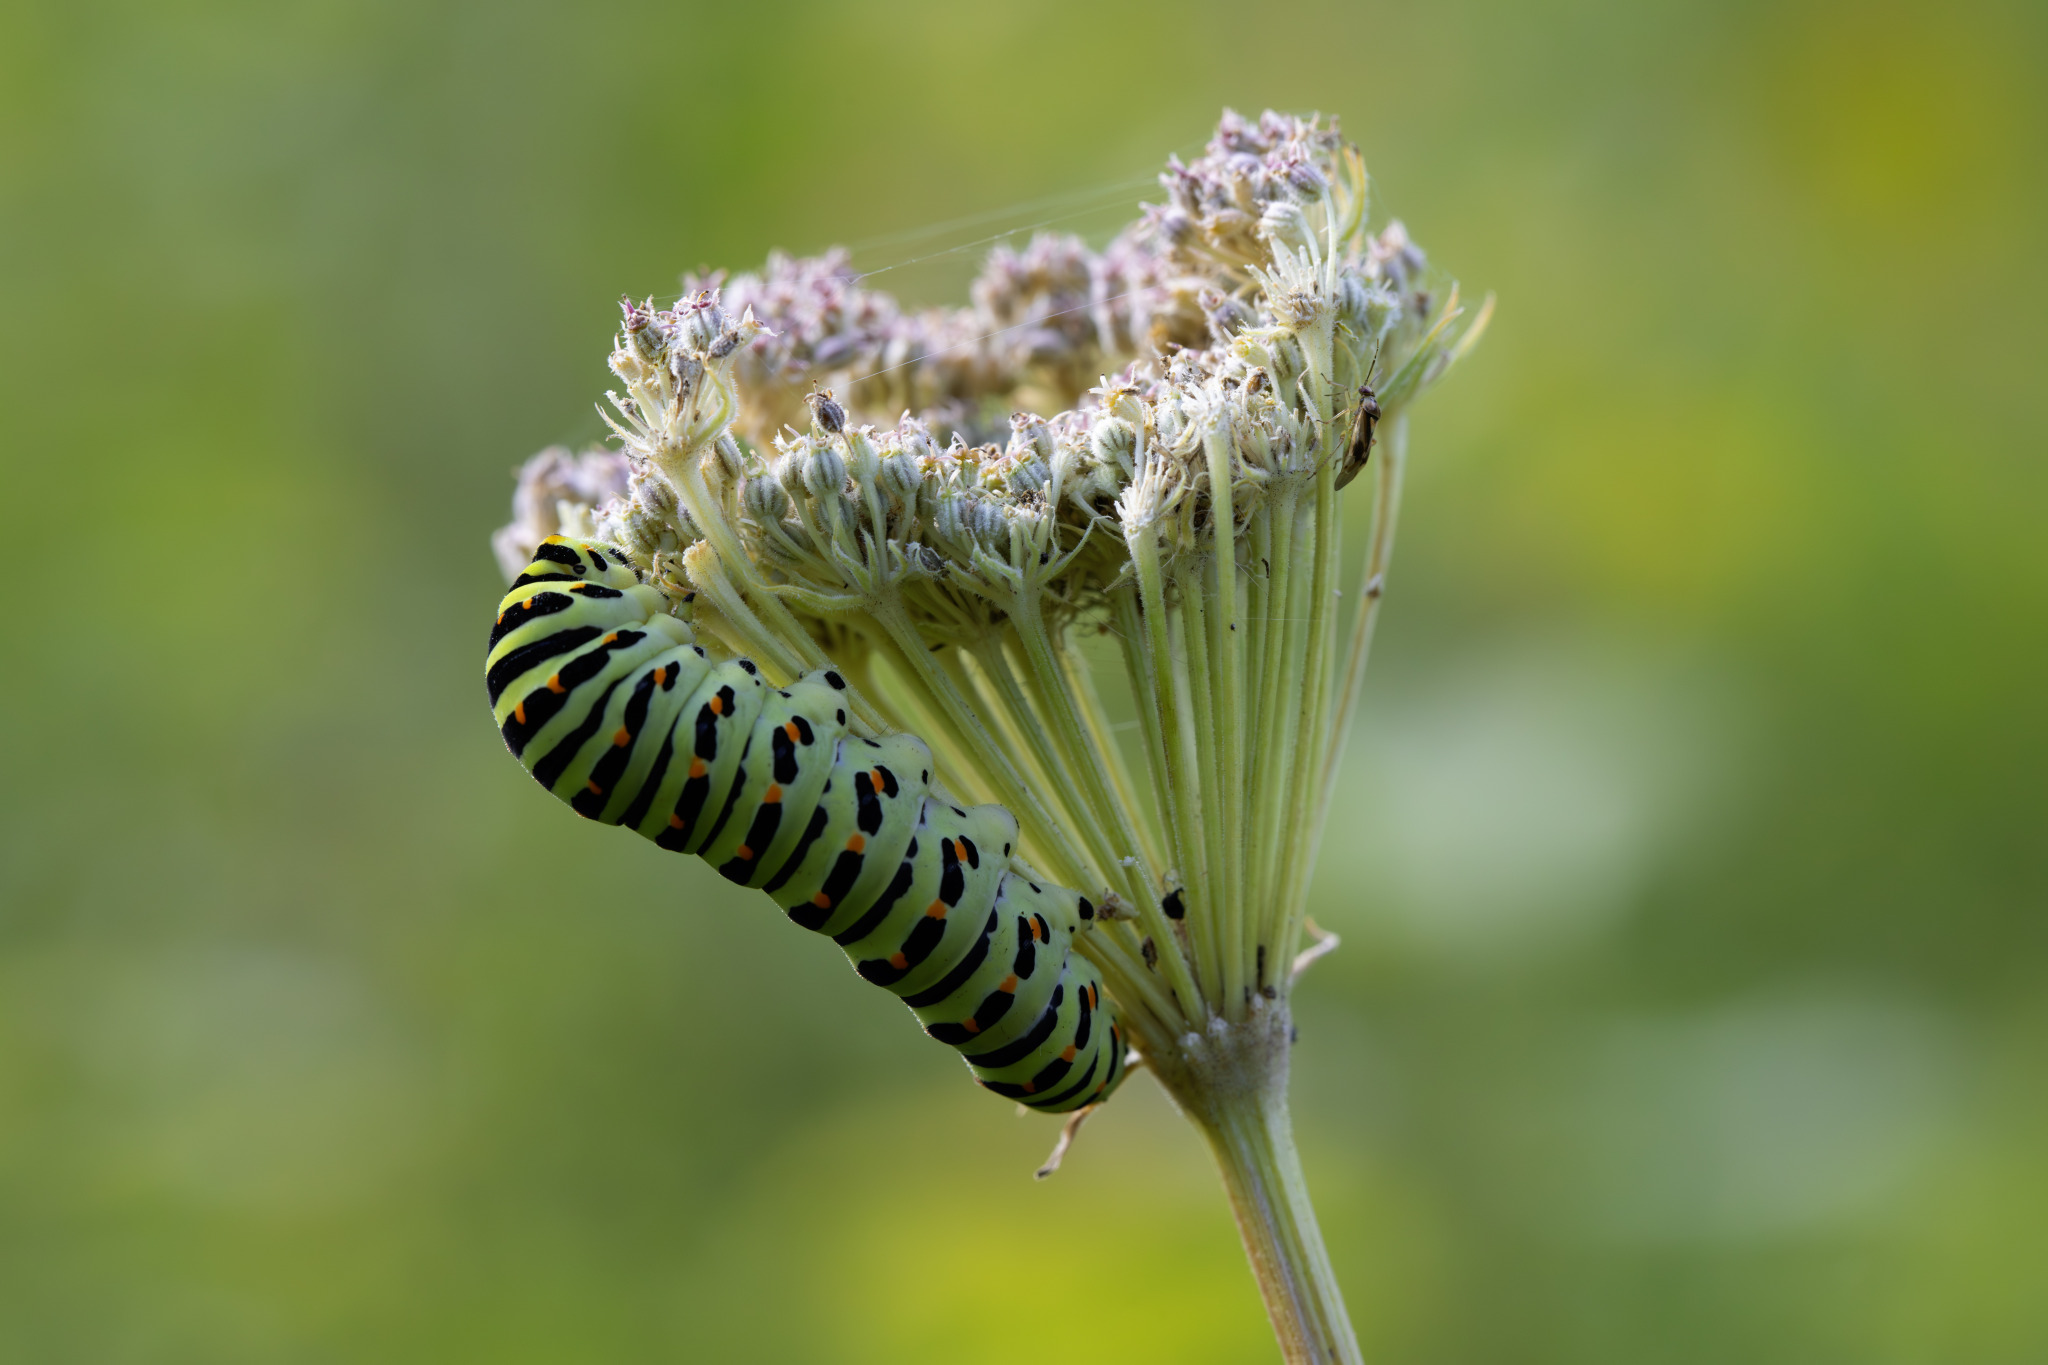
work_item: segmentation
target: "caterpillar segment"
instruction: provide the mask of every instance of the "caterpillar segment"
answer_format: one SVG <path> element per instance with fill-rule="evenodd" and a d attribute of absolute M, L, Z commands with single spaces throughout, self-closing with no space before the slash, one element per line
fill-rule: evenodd
<path fill-rule="evenodd" d="M 1124 1077 L 1124 1042 L 1095 967 L 1072 950 L 1074 936 L 1095 916 L 1093 904 L 1072 890 L 1033 881 L 1013 861 L 1018 825 L 1001 806 L 957 807 L 933 784 L 929 749 L 913 735 L 866 738 L 850 733 L 843 678 L 823 669 L 778 689 L 747 659 L 714 660 L 616 550 L 551 536 L 507 592 L 489 636 L 485 682 L 507 748 L 543 786 L 586 818 L 631 829 L 668 850 L 701 856 L 729 880 L 767 892 L 796 924 L 834 939 L 863 978 L 903 998 L 930 1036 L 958 1050 L 981 1085 L 1044 1112 L 1068 1112 L 1107 1097 Z"/>

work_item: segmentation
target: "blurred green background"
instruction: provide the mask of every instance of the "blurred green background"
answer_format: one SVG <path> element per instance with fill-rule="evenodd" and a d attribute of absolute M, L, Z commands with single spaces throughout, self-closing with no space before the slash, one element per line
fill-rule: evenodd
<path fill-rule="evenodd" d="M 0 599 L 0 1358 L 18 1362 L 563 1361 L 1217 1362 L 1270 1359 L 1269 1337 L 1205 1154 L 1143 1079 L 1097 1121 L 1057 1180 L 1028 1179 L 1054 1132 L 986 1096 L 836 953 L 689 861 L 567 817 L 501 751 L 477 675 L 512 465 L 551 440 L 592 438 L 616 296 L 669 289 L 681 269 L 889 233 L 1134 175 L 1203 137 L 1223 103 L 1336 112 L 1432 259 L 1502 300 L 1489 341 L 1416 418 L 1409 508 L 1373 683 L 1325 855 L 1316 914 L 1347 941 L 1302 987 L 1296 1093 L 1307 1166 L 1369 1359 L 1405 1362 L 2039 1362 L 2048 1349 L 2048 472 L 2043 469 L 2048 11 L 2029 5 L 1515 3 L 962 7 L 957 5 L 12 2 L 0 9 L 0 436 L 15 586 Z M 966 277 L 958 256 L 901 285 L 936 300 Z"/>

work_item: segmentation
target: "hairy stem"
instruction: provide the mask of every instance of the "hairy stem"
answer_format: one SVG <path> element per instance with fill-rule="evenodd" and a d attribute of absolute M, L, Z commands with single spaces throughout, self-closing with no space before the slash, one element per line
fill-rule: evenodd
<path fill-rule="evenodd" d="M 1360 1365 L 1361 1354 L 1314 1215 L 1294 1141 L 1287 1099 L 1290 1022 L 1287 1004 L 1254 997 L 1248 1016 L 1238 1021 L 1212 1020 L 1202 1032 L 1188 1034 L 1151 1062 L 1161 1081 L 1205 1139 L 1218 1166 L 1247 1255 L 1287 1365 Z"/>

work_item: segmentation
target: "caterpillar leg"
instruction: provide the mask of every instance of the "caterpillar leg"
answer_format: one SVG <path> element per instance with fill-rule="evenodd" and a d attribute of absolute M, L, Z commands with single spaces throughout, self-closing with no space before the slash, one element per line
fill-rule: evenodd
<path fill-rule="evenodd" d="M 1034 1173 L 1034 1178 L 1041 1181 L 1048 1178 L 1059 1170 L 1083 1123 L 1099 1107 L 1099 1103 L 1090 1103 L 1072 1112 L 1063 1124 L 1055 1145 L 1045 1162 Z"/>

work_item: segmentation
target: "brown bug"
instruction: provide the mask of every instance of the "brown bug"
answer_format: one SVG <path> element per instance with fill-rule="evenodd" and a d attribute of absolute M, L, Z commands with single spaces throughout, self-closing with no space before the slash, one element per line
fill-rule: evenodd
<path fill-rule="evenodd" d="M 1350 445 L 1346 457 L 1336 476 L 1334 487 L 1341 490 L 1365 467 L 1369 459 L 1377 424 L 1383 414 L 1369 381 L 1376 374 L 1379 355 L 1376 350 L 1365 382 L 1359 386 Z"/>
<path fill-rule="evenodd" d="M 1371 385 L 1362 384 L 1358 390 L 1359 400 L 1356 410 L 1350 446 L 1346 458 L 1335 479 L 1335 488 L 1342 489 L 1366 466 L 1369 459 L 1377 423 L 1382 413 Z"/>
<path fill-rule="evenodd" d="M 818 425 L 828 433 L 836 434 L 843 431 L 846 418 L 845 409 L 836 401 L 833 390 L 827 389 L 821 392 L 814 388 L 806 397 Z"/>

